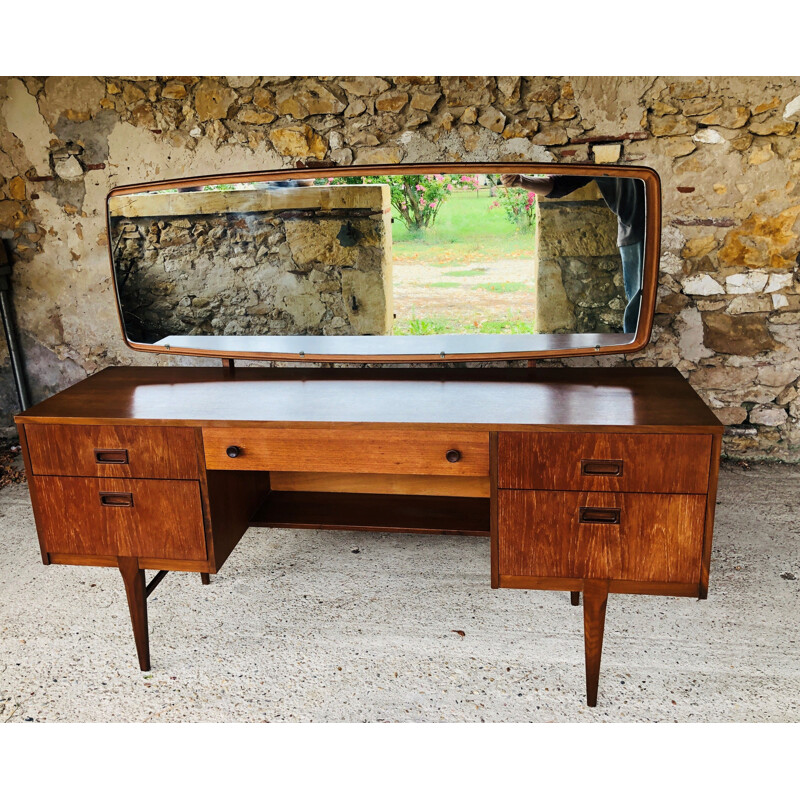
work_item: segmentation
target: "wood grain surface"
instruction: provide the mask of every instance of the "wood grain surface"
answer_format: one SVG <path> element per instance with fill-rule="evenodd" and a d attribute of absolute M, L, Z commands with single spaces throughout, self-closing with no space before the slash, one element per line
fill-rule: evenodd
<path fill-rule="evenodd" d="M 704 495 L 667 495 L 636 493 L 603 493 L 500 490 L 499 495 L 499 573 L 510 576 L 563 577 L 685 583 L 699 583 L 706 499 Z M 580 523 L 580 508 L 620 509 L 620 524 Z"/>
<path fill-rule="evenodd" d="M 31 426 L 27 438 L 33 472 L 37 475 L 47 475 L 174 479 L 192 479 L 198 476 L 197 452 L 193 430 L 183 427 L 150 427 L 145 430 L 135 426 L 84 425 L 49 425 L 45 426 Z M 127 463 L 98 463 L 98 458 L 104 458 L 104 451 L 124 451 Z"/>
<path fill-rule="evenodd" d="M 678 371 L 671 368 L 428 368 L 238 368 L 232 372 L 221 367 L 109 367 L 15 417 L 18 423 L 108 424 L 240 427 L 336 427 L 433 429 L 522 430 L 534 426 L 541 430 L 629 432 L 632 427 L 642 432 L 722 433 L 722 426 Z"/>
<path fill-rule="evenodd" d="M 499 487 L 504 488 L 576 491 L 607 491 L 705 494 L 708 490 L 712 437 L 708 435 L 669 434 L 541 433 L 499 433 Z M 616 461 L 619 475 L 599 475 L 583 474 L 584 470 L 605 469 L 604 461 Z"/>
<path fill-rule="evenodd" d="M 128 556 L 186 560 L 206 560 L 206 550 L 199 484 L 195 481 L 152 480 L 33 476 L 32 481 L 39 497 L 46 498 L 37 508 L 37 524 L 40 528 L 49 553 Z M 131 494 L 133 504 L 129 507 L 109 507 L 101 505 L 100 495 L 104 492 Z"/>
<path fill-rule="evenodd" d="M 488 434 L 468 431 L 427 431 L 424 436 L 412 437 L 402 431 L 363 432 L 358 430 L 237 428 L 233 430 L 221 428 L 205 428 L 203 432 L 206 467 L 212 470 L 274 470 L 429 475 L 474 476 L 488 476 Z M 225 452 L 231 445 L 239 449 L 238 457 L 229 457 Z M 446 454 L 452 451 L 459 453 L 458 461 L 448 461 Z"/>
<path fill-rule="evenodd" d="M 334 473 L 278 471 L 270 471 L 270 486 L 277 491 L 296 491 L 339 492 L 428 496 L 490 497 L 490 482 L 488 476 L 449 476 L 396 474 Z"/>

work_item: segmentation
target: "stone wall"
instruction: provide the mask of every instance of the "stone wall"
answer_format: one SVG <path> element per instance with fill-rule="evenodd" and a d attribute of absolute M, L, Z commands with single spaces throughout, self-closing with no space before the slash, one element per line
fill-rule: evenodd
<path fill-rule="evenodd" d="M 627 163 L 652 166 L 662 175 L 664 223 L 659 298 L 651 346 L 628 359 L 639 365 L 676 365 L 731 428 L 724 444 L 728 454 L 800 460 L 800 286 L 797 261 L 800 230 L 800 80 L 785 78 L 385 77 L 343 78 L 130 76 L 121 78 L 0 78 L 0 233 L 13 247 L 15 300 L 34 398 L 40 398 L 108 364 L 173 363 L 178 359 L 135 354 L 121 344 L 108 274 L 104 217 L 105 194 L 115 185 L 173 177 L 286 167 L 299 161 L 364 164 L 486 160 Z M 618 364 L 623 358 L 571 360 L 570 364 Z M 10 424 L 6 408 L 0 425 Z"/>
<path fill-rule="evenodd" d="M 535 281 L 536 287 L 536 330 L 542 333 L 600 332 L 622 332 L 625 303 L 621 258 L 617 244 L 617 217 L 604 202 L 596 185 L 592 183 L 562 198 L 538 198 Z"/>
<path fill-rule="evenodd" d="M 304 187 L 118 196 L 111 200 L 111 234 L 117 280 L 129 339 L 150 344 L 168 335 L 307 335 L 388 334 L 392 326 L 391 207 L 389 185 Z"/>

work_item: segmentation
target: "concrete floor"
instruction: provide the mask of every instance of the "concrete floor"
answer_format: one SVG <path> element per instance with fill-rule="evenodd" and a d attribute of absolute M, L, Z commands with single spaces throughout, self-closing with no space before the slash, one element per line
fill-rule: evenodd
<path fill-rule="evenodd" d="M 489 589 L 489 542 L 483 539 L 399 535 L 251 530 L 211 585 L 203 588 L 197 575 L 170 574 L 150 598 L 152 673 L 138 671 L 121 578 L 111 569 L 41 565 L 26 485 L 0 490 L 0 721 L 800 721 L 800 468 L 782 465 L 725 466 L 722 471 L 709 600 L 616 596 L 609 599 L 599 704 L 595 710 L 583 705 L 582 610 L 570 607 L 568 594 Z"/>

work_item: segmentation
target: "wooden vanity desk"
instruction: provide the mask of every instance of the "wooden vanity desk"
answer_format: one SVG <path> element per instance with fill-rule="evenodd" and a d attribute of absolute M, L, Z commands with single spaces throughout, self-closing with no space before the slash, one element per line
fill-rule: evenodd
<path fill-rule="evenodd" d="M 583 595 L 587 702 L 596 705 L 607 594 L 651 594 L 706 598 L 722 427 L 678 371 L 666 368 L 466 367 L 472 364 L 635 353 L 648 345 L 656 306 L 661 224 L 660 179 L 645 166 L 514 163 L 469 164 L 444 163 L 326 167 L 188 178 L 112 189 L 107 201 L 110 271 L 125 345 L 142 353 L 223 359 L 223 367 L 111 367 L 17 416 L 43 562 L 119 568 L 126 588 L 140 667 L 150 670 L 146 598 L 170 570 L 198 572 L 206 584 L 250 527 L 332 529 L 488 536 L 492 539 L 485 580 L 494 588 L 568 591 L 575 606 Z M 400 252 L 404 226 L 416 242 L 444 202 L 455 216 L 470 211 L 469 235 L 457 241 L 470 268 L 442 273 L 465 282 L 439 281 L 430 253 Z M 498 207 L 523 196 L 527 216 L 510 220 Z M 234 367 L 233 359 L 302 364 L 297 367 Z M 334 370 L 307 364 L 342 364 Z M 144 570 L 158 571 L 147 584 Z"/>
<path fill-rule="evenodd" d="M 490 535 L 492 560 L 486 564 L 486 580 L 495 588 L 547 589 L 582 594 L 588 704 L 596 704 L 606 602 L 609 592 L 706 598 L 722 426 L 676 370 L 664 368 L 339 368 L 116 367 L 106 369 L 17 416 L 44 563 L 117 567 L 124 578 L 141 669 L 150 670 L 146 597 L 168 570 L 216 574 L 249 526 Z M 160 571 L 148 586 L 144 570 Z"/>

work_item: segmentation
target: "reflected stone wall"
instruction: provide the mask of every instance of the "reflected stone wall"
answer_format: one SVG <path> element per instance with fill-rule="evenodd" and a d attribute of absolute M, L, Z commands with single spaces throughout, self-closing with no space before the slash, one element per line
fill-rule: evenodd
<path fill-rule="evenodd" d="M 538 198 L 536 290 L 537 303 L 536 316 L 537 331 L 542 333 L 599 332 L 622 332 L 625 301 L 621 261 L 617 244 L 617 218 L 604 202 L 596 185 L 592 183 L 560 199 Z"/>
<path fill-rule="evenodd" d="M 370 185 L 155 194 L 119 197 L 112 208 L 112 247 L 128 337 L 135 341 L 152 343 L 168 335 L 201 335 L 384 334 L 390 331 L 393 319 L 391 285 L 391 219 L 388 186 Z"/>

